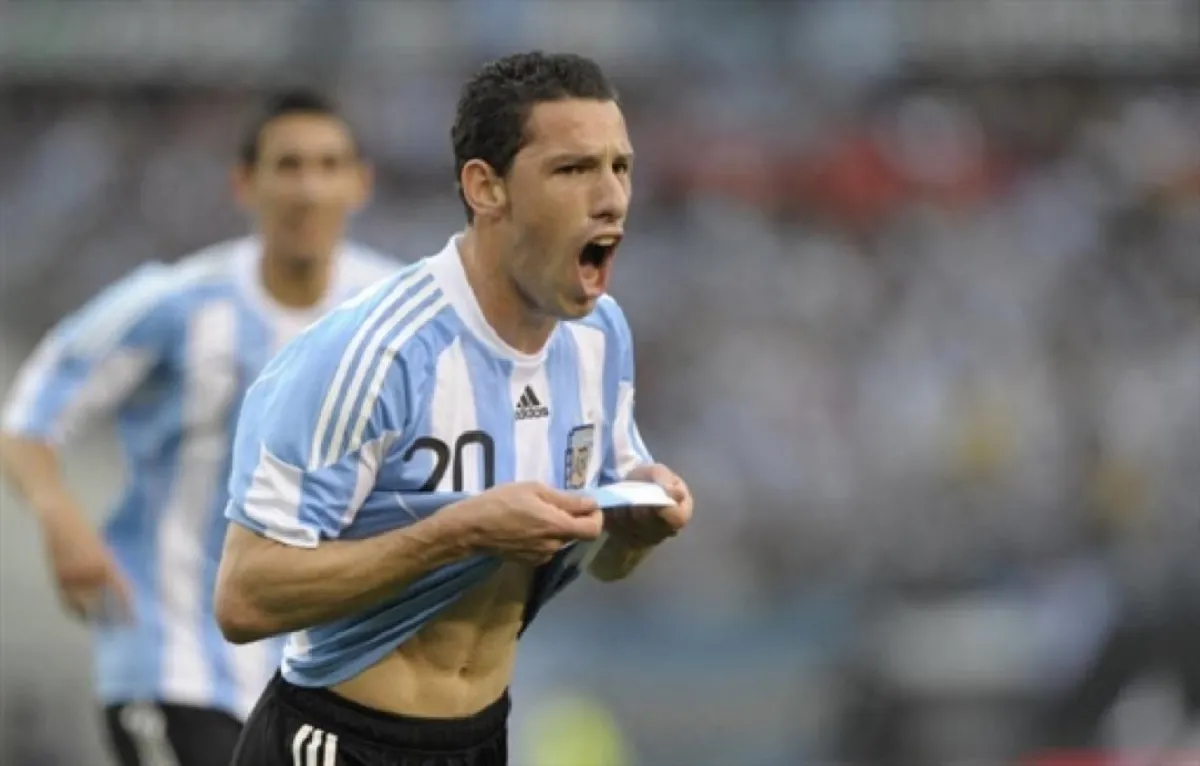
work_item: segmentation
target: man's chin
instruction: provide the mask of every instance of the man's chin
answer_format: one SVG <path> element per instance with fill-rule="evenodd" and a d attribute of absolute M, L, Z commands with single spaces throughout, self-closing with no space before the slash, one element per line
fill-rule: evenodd
<path fill-rule="evenodd" d="M 275 249 L 283 259 L 299 263 L 310 262 L 316 263 L 328 260 L 338 246 L 338 239 L 331 236 L 331 232 L 306 230 L 314 227 L 296 227 L 277 231 L 273 242 Z"/>
<path fill-rule="evenodd" d="M 333 247 L 309 245 L 306 244 L 287 248 L 280 253 L 280 259 L 294 269 L 311 268 L 323 264 L 331 259 Z"/>
<path fill-rule="evenodd" d="M 595 309 L 598 299 L 584 296 L 575 296 L 560 302 L 560 315 L 558 318 L 567 321 L 581 319 L 592 313 Z"/>

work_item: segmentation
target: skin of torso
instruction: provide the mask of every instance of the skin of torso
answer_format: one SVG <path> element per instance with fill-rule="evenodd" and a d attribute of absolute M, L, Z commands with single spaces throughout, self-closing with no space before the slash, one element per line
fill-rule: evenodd
<path fill-rule="evenodd" d="M 506 561 L 490 578 L 479 584 L 381 661 L 351 679 L 330 688 L 344 699 L 384 712 L 420 718 L 457 718 L 473 715 L 497 700 L 509 685 L 514 669 L 518 636 L 534 570 L 530 565 Z"/>

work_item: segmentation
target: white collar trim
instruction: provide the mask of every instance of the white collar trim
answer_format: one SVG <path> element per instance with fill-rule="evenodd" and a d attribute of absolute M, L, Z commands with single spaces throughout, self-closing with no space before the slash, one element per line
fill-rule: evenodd
<path fill-rule="evenodd" d="M 451 237 L 442 251 L 430 258 L 430 270 L 441 287 L 449 302 L 469 331 L 495 354 L 512 361 L 520 366 L 540 365 L 544 362 L 550 345 L 550 338 L 539 352 L 531 354 L 520 351 L 503 340 L 485 318 L 476 296 L 468 281 L 459 248 L 462 233 L 457 233 Z"/>

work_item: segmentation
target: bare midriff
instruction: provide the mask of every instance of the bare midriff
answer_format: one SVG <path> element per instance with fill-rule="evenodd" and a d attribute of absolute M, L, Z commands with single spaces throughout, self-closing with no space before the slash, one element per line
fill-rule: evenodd
<path fill-rule="evenodd" d="M 514 667 L 517 641 L 533 571 L 530 566 L 507 562 L 489 578 L 472 589 L 385 658 L 353 678 L 330 688 L 339 696 L 372 709 L 400 715 L 427 718 L 460 718 L 476 714 L 498 699 L 510 683 Z"/>

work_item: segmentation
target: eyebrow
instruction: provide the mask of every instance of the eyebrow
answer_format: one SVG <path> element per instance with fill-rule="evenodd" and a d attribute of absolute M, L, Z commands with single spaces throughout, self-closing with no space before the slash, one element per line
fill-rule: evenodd
<path fill-rule="evenodd" d="M 279 152 L 274 156 L 274 160 L 315 158 L 323 160 L 331 158 L 346 159 L 354 159 L 357 155 L 355 148 L 347 147 L 338 149 L 324 148 L 313 151 L 297 148 L 289 148 Z"/>
<path fill-rule="evenodd" d="M 599 155 L 594 153 L 564 153 L 550 156 L 547 160 L 547 163 L 553 165 L 561 165 L 577 163 L 593 163 L 598 161 Z M 634 152 L 630 149 L 629 151 L 618 153 L 614 159 L 628 162 L 632 162 L 634 158 Z"/>

